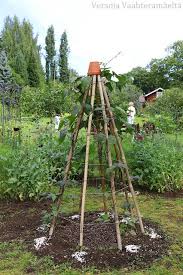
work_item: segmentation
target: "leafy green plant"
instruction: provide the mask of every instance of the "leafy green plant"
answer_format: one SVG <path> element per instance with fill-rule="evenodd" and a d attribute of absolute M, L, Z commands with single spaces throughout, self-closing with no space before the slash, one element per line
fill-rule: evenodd
<path fill-rule="evenodd" d="M 6 171 L 6 178 L 1 180 L 0 193 L 2 198 L 11 198 L 23 200 L 28 199 L 38 199 L 42 193 L 49 192 L 53 185 L 57 185 L 60 179 L 62 179 L 63 174 L 63 170 L 65 163 L 66 154 L 69 143 L 67 139 L 61 146 L 58 139 L 51 136 L 50 137 L 50 133 L 43 133 L 40 137 L 35 144 L 29 145 L 25 145 L 18 149 L 11 152 L 8 158 L 10 160 L 8 164 L 5 169 Z M 6 165 L 5 161 L 3 165 Z"/>
<path fill-rule="evenodd" d="M 109 222 L 110 221 L 110 217 L 109 213 L 101 213 L 98 219 L 97 220 L 97 221 L 102 222 Z"/>
<path fill-rule="evenodd" d="M 157 99 L 154 103 L 149 105 L 145 108 L 145 112 L 151 116 L 151 120 L 153 117 L 155 123 L 163 132 L 168 133 L 183 129 L 182 116 L 183 118 L 183 96 L 182 89 L 180 88 L 173 88 L 169 90 L 165 90 L 162 96 Z"/>
<path fill-rule="evenodd" d="M 122 235 L 129 234 L 134 234 L 135 236 L 136 232 L 135 233 L 136 228 L 137 218 L 131 216 L 130 213 L 127 216 L 126 214 L 124 218 L 123 218 L 121 223 L 120 224 L 120 231 Z"/>
<path fill-rule="evenodd" d="M 152 190 L 160 192 L 170 191 L 174 191 L 179 190 L 183 188 L 183 161 L 182 163 L 183 155 L 183 150 L 181 144 L 171 141 L 164 136 L 160 135 L 156 135 L 153 139 L 148 138 L 141 142 L 135 142 L 132 150 L 128 157 L 130 165 L 133 175 L 139 176 L 138 185 L 144 187 L 145 189 Z"/>

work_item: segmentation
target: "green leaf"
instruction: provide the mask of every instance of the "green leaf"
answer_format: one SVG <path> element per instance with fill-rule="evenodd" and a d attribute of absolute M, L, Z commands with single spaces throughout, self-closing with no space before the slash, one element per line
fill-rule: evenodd
<path fill-rule="evenodd" d="M 65 185 L 67 181 L 61 180 L 59 181 L 57 181 L 57 186 L 58 184 L 60 188 L 61 187 L 65 186 Z"/>
<path fill-rule="evenodd" d="M 109 143 L 109 144 L 113 145 L 116 144 L 116 140 L 115 136 L 111 135 L 110 134 L 108 139 Z"/>
<path fill-rule="evenodd" d="M 77 105 L 76 104 L 73 108 L 72 115 L 74 116 L 78 114 L 80 110 L 80 107 Z"/>
<path fill-rule="evenodd" d="M 86 103 L 85 106 L 85 113 L 88 114 L 90 113 L 92 109 L 91 104 Z"/>
<path fill-rule="evenodd" d="M 109 82 L 108 82 L 104 85 L 112 92 L 113 91 L 113 87 L 111 83 Z"/>
<path fill-rule="evenodd" d="M 83 93 L 84 92 L 89 88 L 91 82 L 91 78 L 89 77 L 83 77 L 81 81 L 82 89 L 81 87 Z"/>
<path fill-rule="evenodd" d="M 124 208 L 122 209 L 129 210 L 130 208 L 130 203 L 126 201 L 125 201 L 122 207 Z"/>
<path fill-rule="evenodd" d="M 11 185 L 12 184 L 17 182 L 17 178 L 12 177 L 8 179 L 8 181 Z"/>
<path fill-rule="evenodd" d="M 61 130 L 59 136 L 59 141 L 61 144 L 64 140 L 68 132 L 68 130 L 69 129 L 65 128 Z"/>
<path fill-rule="evenodd" d="M 85 128 L 87 128 L 87 121 L 82 121 L 80 125 L 80 129 Z"/>
<path fill-rule="evenodd" d="M 116 106 L 115 109 L 116 110 L 120 112 L 121 114 L 126 115 L 126 111 L 118 106 Z"/>
<path fill-rule="evenodd" d="M 79 152 L 79 154 L 80 156 L 84 154 L 85 154 L 86 150 L 86 145 L 82 146 L 82 147 Z"/>
<path fill-rule="evenodd" d="M 100 133 L 98 134 L 97 134 L 95 138 L 96 138 L 96 139 L 99 143 L 103 143 L 106 142 L 106 138 L 105 134 L 101 133 Z"/>
<path fill-rule="evenodd" d="M 53 202 L 57 199 L 57 195 L 53 193 L 51 193 L 51 198 Z"/>
<path fill-rule="evenodd" d="M 52 207 L 51 213 L 52 211 L 53 216 L 56 217 L 58 213 L 57 207 L 54 205 Z"/>
<path fill-rule="evenodd" d="M 65 119 L 62 119 L 60 122 L 58 130 L 59 130 L 63 127 L 65 123 Z"/>

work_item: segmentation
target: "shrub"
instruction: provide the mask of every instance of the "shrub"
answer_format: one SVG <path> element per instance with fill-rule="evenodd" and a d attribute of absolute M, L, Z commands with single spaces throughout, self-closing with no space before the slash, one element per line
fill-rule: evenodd
<path fill-rule="evenodd" d="M 71 110 L 76 100 L 76 95 L 75 93 L 70 91 L 71 90 L 69 86 L 65 84 L 59 83 L 55 83 L 55 84 L 48 86 L 43 87 L 45 88 L 40 89 L 25 87 L 22 92 L 21 100 L 22 108 L 23 113 L 28 114 L 33 114 L 39 116 L 48 116 L 48 117 L 52 116 L 56 113 L 62 113 L 67 112 Z"/>
<path fill-rule="evenodd" d="M 135 142 L 132 151 L 130 155 L 129 163 L 132 170 L 133 176 L 139 176 L 138 184 L 148 190 L 152 190 L 160 192 L 170 191 L 174 191 L 179 190 L 183 188 L 183 161 L 182 163 L 183 155 L 183 150 L 181 145 L 172 141 L 171 141 L 164 137 L 160 136 L 157 136 L 152 139 L 146 139 L 142 142 Z"/>
<path fill-rule="evenodd" d="M 43 132 L 34 144 L 22 145 L 15 150 L 9 152 L 7 159 L 0 151 L 0 165 L 1 163 L 0 172 L 1 172 L 0 179 L 0 198 L 21 200 L 32 199 L 36 200 L 49 193 L 57 187 L 63 184 L 63 179 L 67 156 L 71 142 L 70 133 L 68 133 L 65 139 L 58 138 L 52 131 Z M 70 178 L 73 179 L 77 179 L 83 171 L 83 166 L 85 150 L 85 146 L 83 146 L 83 139 L 85 135 L 79 137 L 71 169 Z"/>
<path fill-rule="evenodd" d="M 164 132 L 168 132 L 173 131 L 176 127 L 176 130 L 182 130 L 183 128 L 183 98 L 183 92 L 181 88 L 172 88 L 172 89 L 164 91 L 163 95 L 156 100 L 153 104 L 149 104 L 149 106 L 147 106 L 145 111 L 150 114 L 154 118 L 155 122 L 159 123 L 159 125 Z"/>
<path fill-rule="evenodd" d="M 58 179 L 62 177 L 63 171 L 65 164 L 65 160 L 66 152 L 68 148 L 68 144 L 67 140 L 61 147 L 57 138 L 52 138 L 47 134 L 43 134 L 34 145 L 24 146 L 23 145 L 12 152 L 8 157 L 8 160 L 4 159 L 4 166 L 3 170 L 7 169 L 6 170 L 6 175 L 0 179 L 0 198 L 8 198 L 24 200 L 27 199 L 38 199 L 42 193 L 49 191 L 55 181 L 54 180 L 56 176 Z M 8 166 L 5 168 L 6 164 Z"/>
<path fill-rule="evenodd" d="M 174 121 L 172 117 L 167 115 L 168 114 L 161 114 L 157 115 L 157 114 L 153 116 L 148 119 L 148 121 L 154 123 L 155 127 L 156 125 L 156 130 L 164 133 L 169 133 L 169 134 L 173 133 L 179 129 L 177 129 L 177 125 Z"/>
<path fill-rule="evenodd" d="M 8 155 L 9 157 L 11 150 L 10 152 L 11 148 L 9 146 L 5 145 L 2 145 L 1 143 L 0 152 L 0 182 L 2 181 L 6 181 L 7 179 L 7 172 L 6 168 L 9 164 L 9 159 Z"/>

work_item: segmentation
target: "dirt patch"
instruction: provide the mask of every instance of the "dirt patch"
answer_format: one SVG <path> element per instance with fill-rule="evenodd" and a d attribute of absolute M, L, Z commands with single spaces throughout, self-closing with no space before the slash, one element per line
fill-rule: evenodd
<path fill-rule="evenodd" d="M 138 186 L 136 186 L 136 190 L 137 190 L 142 194 L 153 197 L 157 198 L 158 197 L 171 198 L 169 199 L 183 198 L 183 190 L 173 191 L 166 191 L 163 193 L 159 193 L 154 191 L 150 191 L 149 189 L 149 191 L 145 190 L 141 187 L 141 188 Z"/>
<path fill-rule="evenodd" d="M 146 228 L 147 235 L 141 234 L 138 223 L 135 225 L 135 229 L 122 235 L 123 247 L 122 253 L 117 250 L 116 235 L 114 222 L 111 216 L 107 221 L 103 221 L 100 212 L 86 213 L 85 217 L 84 240 L 84 255 L 77 254 L 79 251 L 78 247 L 79 237 L 79 217 L 74 215 L 59 217 L 53 237 L 45 247 L 36 251 L 34 244 L 34 239 L 47 236 L 47 228 L 42 227 L 41 217 L 43 210 L 49 209 L 49 202 L 36 203 L 30 202 L 22 203 L 0 203 L 0 241 L 24 241 L 27 245 L 28 249 L 32 251 L 38 256 L 48 255 L 52 257 L 56 263 L 70 262 L 73 267 L 94 266 L 100 269 L 111 268 L 117 268 L 121 267 L 126 268 L 143 267 L 148 265 L 166 253 L 168 245 L 167 238 L 158 225 L 144 219 L 144 224 Z M 127 251 L 128 245 L 135 245 L 138 252 L 131 252 Z M 124 218 L 120 217 L 121 221 Z M 125 223 L 124 221 L 120 223 Z"/>
<path fill-rule="evenodd" d="M 180 191 L 174 191 L 176 192 L 169 191 L 168 193 L 168 191 L 162 194 L 163 197 L 168 198 L 172 198 L 170 199 L 175 198 L 183 198 L 183 190 L 178 190 Z"/>
<path fill-rule="evenodd" d="M 150 196 L 148 195 L 155 197 L 160 196 L 158 197 L 171 198 L 169 199 L 183 198 L 183 188 L 182 190 L 172 191 L 166 191 L 163 193 L 159 193 L 155 191 L 149 190 L 147 191 L 146 187 L 139 186 L 138 184 L 137 184 L 135 189 L 139 191 L 142 195 L 143 194 Z M 89 178 L 88 183 L 88 185 L 97 188 L 101 188 L 101 179 L 99 178 Z M 121 183 L 116 183 L 116 190 L 120 190 L 121 188 Z M 84 176 L 80 176 L 82 177 L 76 179 L 81 185 L 83 177 Z"/>

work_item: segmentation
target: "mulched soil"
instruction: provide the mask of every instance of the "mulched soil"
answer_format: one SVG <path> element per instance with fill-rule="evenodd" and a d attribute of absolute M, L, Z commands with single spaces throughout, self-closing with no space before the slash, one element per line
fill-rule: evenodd
<path fill-rule="evenodd" d="M 169 243 L 168 239 L 164 233 L 158 225 L 148 220 L 144 220 L 144 225 L 153 228 L 157 234 L 162 237 L 152 239 L 147 235 L 141 235 L 138 223 L 135 230 L 136 234 L 129 234 L 129 233 L 122 237 L 123 243 L 123 249 L 121 253 L 117 249 L 115 226 L 112 219 L 106 223 L 98 220 L 99 216 L 99 212 L 87 213 L 85 215 L 84 242 L 84 251 L 88 252 L 85 257 L 85 261 L 81 263 L 72 257 L 72 254 L 78 250 L 79 232 L 79 220 L 73 219 L 69 216 L 59 217 L 54 234 L 48 245 L 38 251 L 35 250 L 34 245 L 34 239 L 40 237 L 47 236 L 47 232 L 41 232 L 36 229 L 42 225 L 41 218 L 43 210 L 48 210 L 50 203 L 48 201 L 39 203 L 31 202 L 12 202 L 10 203 L 0 202 L 0 242 L 9 241 L 24 241 L 28 249 L 32 251 L 39 256 L 47 255 L 51 256 L 56 263 L 60 263 L 69 262 L 74 267 L 80 268 L 84 266 L 94 266 L 99 269 L 114 268 L 137 268 L 149 265 L 154 261 L 166 253 Z M 134 253 L 126 252 L 125 245 L 140 245 L 139 253 Z"/>
<path fill-rule="evenodd" d="M 160 193 L 153 191 L 148 190 L 148 192 L 146 188 L 141 187 L 137 185 L 136 187 L 135 185 L 135 190 L 141 191 L 139 192 L 142 194 L 158 197 L 156 196 L 167 198 L 174 199 L 179 198 L 183 198 L 183 190 L 173 191 L 165 191 L 164 193 Z M 101 186 L 101 180 L 99 179 L 94 178 L 90 178 L 88 182 L 88 185 L 93 187 L 98 188 Z M 115 189 L 121 189 L 121 185 L 116 185 L 117 188 Z M 80 180 L 84 179 L 83 178 L 82 176 Z"/>
<path fill-rule="evenodd" d="M 183 198 L 183 190 L 178 190 L 180 191 L 173 191 L 175 192 L 169 191 L 168 191 L 162 194 L 163 197 L 168 198 L 172 198 L 170 199 L 175 198 Z"/>
<path fill-rule="evenodd" d="M 157 198 L 157 196 L 160 197 L 167 198 L 165 199 L 170 199 L 183 198 L 183 190 L 175 191 L 167 191 L 163 193 L 159 193 L 151 191 L 148 191 L 148 192 L 142 189 L 138 188 L 138 189 L 142 195 L 143 194 L 144 194 L 148 196 L 155 197 Z"/>

